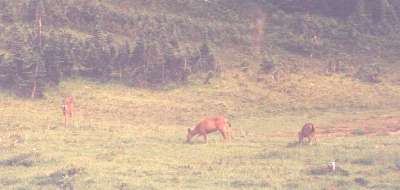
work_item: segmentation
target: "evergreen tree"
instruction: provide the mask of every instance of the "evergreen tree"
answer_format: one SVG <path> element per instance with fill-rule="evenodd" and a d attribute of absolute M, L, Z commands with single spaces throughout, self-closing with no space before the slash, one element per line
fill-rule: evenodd
<path fill-rule="evenodd" d="M 153 41 L 148 44 L 146 52 L 147 68 L 145 71 L 145 77 L 144 82 L 158 85 L 166 82 L 165 68 L 165 64 L 164 57 L 163 57 L 160 45 L 157 41 Z"/>
<path fill-rule="evenodd" d="M 25 81 L 21 79 L 22 77 L 22 73 L 24 66 L 23 57 L 22 57 L 25 41 L 24 41 L 22 33 L 18 27 L 14 27 L 10 30 L 15 34 L 9 39 L 7 46 L 11 53 L 11 57 L 12 57 L 10 61 L 9 70 L 11 70 L 10 74 L 9 72 L 9 76 L 11 79 L 10 88 L 14 89 L 17 94 L 18 92 L 18 83 L 24 82 Z"/>
<path fill-rule="evenodd" d="M 356 4 L 355 9 L 349 20 L 351 25 L 352 25 L 352 29 L 350 37 L 351 39 L 356 40 L 362 32 L 370 32 L 370 30 L 369 26 L 371 25 L 367 12 L 366 8 L 366 4 L 365 0 L 355 0 L 357 1 Z"/>
<path fill-rule="evenodd" d="M 39 4 L 41 0 L 30 0 L 26 6 L 25 9 L 23 18 L 25 21 L 31 23 L 29 22 L 34 22 L 36 20 L 36 16 L 38 4 Z"/>
<path fill-rule="evenodd" d="M 69 77 L 73 74 L 74 64 L 74 58 L 76 58 L 76 56 L 74 53 L 74 45 L 72 41 L 72 36 L 63 34 L 59 39 L 57 44 L 58 48 L 57 47 L 58 52 L 57 57 L 57 61 L 61 70 L 61 75 L 64 77 Z"/>
<path fill-rule="evenodd" d="M 107 42 L 105 34 L 97 27 L 90 39 L 87 39 L 85 43 L 86 52 L 85 55 L 85 59 L 82 65 L 90 74 L 90 76 L 100 80 L 104 82 L 111 79 L 112 69 L 114 58 L 116 53 L 115 49 L 112 44 L 112 38 L 108 36 L 108 44 Z"/>
<path fill-rule="evenodd" d="M 6 58 L 4 54 L 1 54 L 0 57 L 0 87 L 7 88 L 13 87 L 12 86 L 12 79 L 10 74 L 12 71 L 11 65 L 10 64 L 8 60 L 6 60 Z"/>
<path fill-rule="evenodd" d="M 378 14 L 379 19 L 386 30 L 393 31 L 396 27 L 397 24 L 399 24 L 399 19 L 396 13 L 395 8 L 387 1 L 389 0 L 380 0 L 378 8 L 379 8 L 379 16 Z"/>
<path fill-rule="evenodd" d="M 128 65 L 130 65 L 130 58 L 131 52 L 129 43 L 126 41 L 124 46 L 118 51 L 118 54 L 115 63 L 114 69 L 116 69 L 119 75 L 119 77 L 121 81 L 124 79 L 125 79 L 125 70 Z"/>
<path fill-rule="evenodd" d="M 180 48 L 179 43 L 176 39 L 173 39 L 165 45 L 164 50 L 164 64 L 165 66 L 164 73 L 165 78 L 168 78 L 166 80 L 176 81 L 177 82 L 184 79 L 184 66 L 185 68 L 184 61 L 184 57 Z"/>
<path fill-rule="evenodd" d="M 45 64 L 46 73 L 47 79 L 49 83 L 54 85 L 58 85 L 61 79 L 62 72 L 62 68 L 61 66 L 65 64 L 66 60 L 65 59 L 64 50 L 56 40 L 57 38 L 53 33 L 50 38 L 45 45 L 43 49 L 43 57 Z"/>
<path fill-rule="evenodd" d="M 128 73 L 126 82 L 131 85 L 132 85 L 137 82 L 137 78 L 142 78 L 146 75 L 147 67 L 147 61 L 146 52 L 147 46 L 146 41 L 144 35 L 139 35 L 137 39 L 136 38 L 136 43 L 131 55 L 130 58 L 129 64 L 127 65 L 127 69 Z"/>
<path fill-rule="evenodd" d="M 1 19 L 5 22 L 11 23 L 14 22 L 15 18 L 15 16 L 14 7 L 10 6 L 7 2 L 3 1 L 4 2 L 0 2 L 0 13 Z"/>
<path fill-rule="evenodd" d="M 12 87 L 18 95 L 24 97 L 28 97 L 28 96 L 32 97 L 32 89 L 35 88 L 35 93 L 33 97 L 41 97 L 45 84 L 45 76 L 46 78 L 42 57 L 38 51 L 30 47 L 27 47 L 13 54 L 11 70 L 10 77 L 12 80 Z"/>
<path fill-rule="evenodd" d="M 217 64 L 215 58 L 210 49 L 208 43 L 203 43 L 203 44 L 200 49 L 200 61 L 199 59 L 200 70 L 205 72 L 212 71 L 217 71 Z"/>
<path fill-rule="evenodd" d="M 35 32 L 32 34 L 31 43 L 32 48 L 30 52 L 28 52 L 32 54 L 29 57 L 32 64 L 33 62 L 32 84 L 31 94 L 31 98 L 34 98 L 42 95 L 41 88 L 42 71 L 43 65 L 44 63 L 42 59 L 43 34 L 42 29 L 42 19 L 44 15 L 44 7 L 43 2 L 42 0 L 39 0 L 35 1 L 35 23 L 33 26 Z"/>

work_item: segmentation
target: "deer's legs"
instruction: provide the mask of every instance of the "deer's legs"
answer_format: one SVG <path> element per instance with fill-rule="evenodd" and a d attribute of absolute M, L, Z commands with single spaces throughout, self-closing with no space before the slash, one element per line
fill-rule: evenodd
<path fill-rule="evenodd" d="M 225 130 L 220 130 L 221 135 L 222 135 L 224 140 L 222 141 L 225 142 L 230 142 L 231 141 L 230 137 L 231 139 L 230 134 L 230 132 L 228 128 L 225 128 Z"/>
<path fill-rule="evenodd" d="M 201 134 L 203 135 L 205 144 L 208 144 L 208 139 L 207 134 Z"/>

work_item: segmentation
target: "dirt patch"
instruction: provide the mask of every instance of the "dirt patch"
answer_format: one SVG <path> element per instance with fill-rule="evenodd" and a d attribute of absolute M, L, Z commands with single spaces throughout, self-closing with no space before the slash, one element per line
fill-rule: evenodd
<path fill-rule="evenodd" d="M 366 165 L 364 166 L 373 165 L 375 162 L 375 160 L 371 158 L 364 158 L 362 159 L 358 159 L 351 162 L 352 164 L 361 165 Z"/>
<path fill-rule="evenodd" d="M 35 163 L 39 156 L 38 154 L 34 154 L 31 153 L 27 154 L 21 154 L 8 159 L 2 160 L 0 160 L 0 166 L 19 166 L 30 167 Z"/>
<path fill-rule="evenodd" d="M 9 176 L 1 178 L 0 179 L 0 184 L 4 185 L 5 186 L 12 186 L 17 184 L 21 182 L 20 180 L 13 176 Z"/>
<path fill-rule="evenodd" d="M 316 125 L 316 134 L 317 138 L 337 137 L 360 136 L 364 135 L 373 136 L 398 135 L 400 135 L 400 116 L 398 117 L 376 117 L 364 119 L 350 120 L 342 121 L 338 121 L 337 124 L 325 126 L 323 125 Z M 249 136 L 276 137 L 295 138 L 296 142 L 292 142 L 287 145 L 287 148 L 296 147 L 297 143 L 297 133 L 299 131 L 293 132 L 288 132 L 278 131 L 273 133 L 257 134 L 250 133 L 246 135 Z"/>
<path fill-rule="evenodd" d="M 317 131 L 317 135 L 320 136 L 330 137 L 345 136 L 369 135 L 376 135 L 374 136 L 383 135 L 400 135 L 400 117 L 373 117 L 373 118 L 354 120 L 346 121 L 342 121 L 334 126 L 328 127 L 320 127 Z"/>
<path fill-rule="evenodd" d="M 361 186 L 367 186 L 369 182 L 369 181 L 363 178 L 356 178 L 355 177 L 354 182 Z"/>
<path fill-rule="evenodd" d="M 339 167 L 336 167 L 335 171 L 330 170 L 328 167 L 315 167 L 317 168 L 312 168 L 307 172 L 309 176 L 310 175 L 316 176 L 325 175 L 331 175 L 344 176 L 348 176 L 351 174 L 348 171 L 343 169 Z"/>
<path fill-rule="evenodd" d="M 58 187 L 61 189 L 68 190 L 73 190 L 74 188 L 73 184 L 74 178 L 75 177 L 83 172 L 84 168 L 80 168 L 72 167 L 73 168 L 66 169 L 62 169 L 54 172 L 47 176 L 38 177 L 35 179 L 39 182 L 37 182 L 38 185 L 45 186 L 50 185 Z"/>
<path fill-rule="evenodd" d="M 396 161 L 395 162 L 395 166 L 398 171 L 400 171 L 400 160 Z"/>
<path fill-rule="evenodd" d="M 251 188 L 265 188 L 270 187 L 270 185 L 269 183 L 265 181 L 259 182 L 248 181 L 240 180 L 241 181 L 236 180 L 230 183 L 230 185 L 234 188 L 242 189 Z"/>

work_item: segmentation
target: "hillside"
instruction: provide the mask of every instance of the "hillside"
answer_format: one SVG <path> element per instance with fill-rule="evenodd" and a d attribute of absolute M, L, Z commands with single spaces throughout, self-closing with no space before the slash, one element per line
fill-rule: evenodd
<path fill-rule="evenodd" d="M 221 72 L 230 72 L 233 68 L 248 67 L 257 72 L 260 64 L 266 64 L 270 70 L 281 70 L 287 74 L 296 69 L 296 60 L 300 57 L 313 57 L 302 65 L 308 69 L 331 70 L 374 82 L 382 79 L 377 79 L 381 68 L 394 64 L 398 54 L 399 40 L 398 4 L 394 1 L 381 0 L 377 5 L 368 1 L 351 1 L 348 8 L 344 10 L 345 2 L 339 3 L 298 1 L 294 3 L 282 1 L 201 1 L 191 0 L 166 2 L 162 1 L 72 1 L 43 1 L 39 0 L 25 1 L 3 1 L 1 3 L 0 40 L 0 52 L 2 52 L 0 80 L 3 87 L 12 90 L 20 96 L 42 97 L 42 93 L 48 86 L 57 85 L 60 81 L 75 76 L 87 77 L 102 82 L 118 80 L 129 86 L 148 87 L 164 87 L 172 84 L 178 86 L 188 82 L 188 76 L 196 76 L 202 78 L 219 76 Z M 339 9 L 346 12 L 334 12 Z M 321 63 L 316 65 L 310 62 Z"/>

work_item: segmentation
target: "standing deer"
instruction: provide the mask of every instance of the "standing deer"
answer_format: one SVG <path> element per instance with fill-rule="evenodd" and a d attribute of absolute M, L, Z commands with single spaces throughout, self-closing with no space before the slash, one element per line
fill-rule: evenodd
<path fill-rule="evenodd" d="M 219 131 L 222 135 L 225 142 L 226 140 L 230 141 L 232 137 L 231 134 L 231 125 L 227 119 L 221 116 L 216 116 L 218 117 L 209 117 L 205 118 L 198 123 L 193 129 L 191 128 L 188 129 L 187 138 L 187 143 L 190 143 L 191 139 L 196 136 L 203 136 L 205 142 L 207 145 L 208 141 L 207 134 L 217 131 Z"/>
<path fill-rule="evenodd" d="M 303 144 L 304 140 L 304 138 L 306 138 L 308 139 L 308 143 L 311 143 L 316 140 L 315 133 L 315 128 L 313 124 L 311 123 L 306 123 L 298 134 L 299 142 L 299 144 Z"/>
<path fill-rule="evenodd" d="M 62 109 L 64 117 L 64 126 L 66 127 L 68 126 L 67 123 L 69 119 L 72 119 L 73 115 L 73 98 L 72 96 L 68 96 L 65 100 L 64 104 L 62 105 Z"/>

